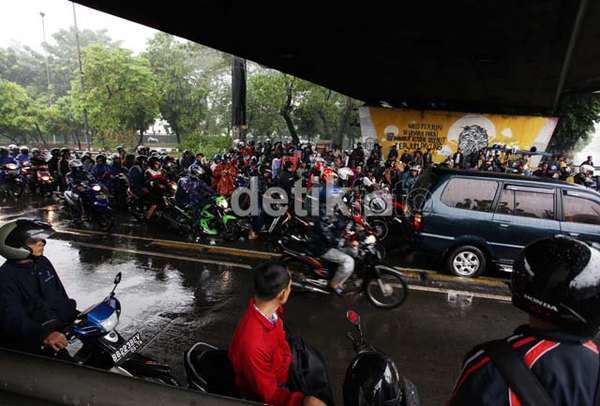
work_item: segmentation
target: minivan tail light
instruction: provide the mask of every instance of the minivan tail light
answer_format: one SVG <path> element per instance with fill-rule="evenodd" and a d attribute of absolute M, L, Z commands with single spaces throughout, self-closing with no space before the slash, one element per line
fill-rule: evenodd
<path fill-rule="evenodd" d="M 420 213 L 416 213 L 413 217 L 412 226 L 415 232 L 416 231 L 421 231 L 421 230 L 423 226 L 423 218 L 421 214 Z"/>

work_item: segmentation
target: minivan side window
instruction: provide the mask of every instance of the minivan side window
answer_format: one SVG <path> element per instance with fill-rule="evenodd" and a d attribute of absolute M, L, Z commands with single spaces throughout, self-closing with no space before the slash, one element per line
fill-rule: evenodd
<path fill-rule="evenodd" d="M 487 212 L 491 210 L 494 199 L 498 186 L 498 182 L 494 181 L 478 179 L 457 178 L 453 178 L 447 184 L 441 198 L 441 202 L 447 206 L 455 208 L 470 210 Z"/>
<path fill-rule="evenodd" d="M 569 195 L 563 195 L 563 207 L 564 221 L 569 222 L 589 224 L 600 225 L 600 203 L 594 201 L 586 198 Z"/>
<path fill-rule="evenodd" d="M 554 193 L 537 190 L 533 188 L 513 188 L 507 185 L 502 191 L 495 213 L 534 218 L 547 219 L 554 219 Z"/>

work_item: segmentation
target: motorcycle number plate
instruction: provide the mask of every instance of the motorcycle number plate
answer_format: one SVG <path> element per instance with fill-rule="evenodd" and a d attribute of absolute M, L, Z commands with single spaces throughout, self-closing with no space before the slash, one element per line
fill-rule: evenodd
<path fill-rule="evenodd" d="M 130 355 L 135 353 L 141 348 L 143 341 L 142 341 L 140 333 L 138 332 L 125 342 L 121 347 L 111 354 L 111 357 L 115 365 L 119 365 L 127 359 L 128 359 Z"/>

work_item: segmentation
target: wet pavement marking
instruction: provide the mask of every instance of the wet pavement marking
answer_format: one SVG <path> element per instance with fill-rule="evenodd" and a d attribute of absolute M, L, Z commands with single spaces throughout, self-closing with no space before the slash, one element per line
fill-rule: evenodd
<path fill-rule="evenodd" d="M 510 303 L 512 299 L 511 296 L 490 294 L 469 291 L 465 291 L 450 289 L 417 285 L 409 284 L 409 290 L 412 290 L 428 292 L 444 293 L 445 294 L 452 295 L 452 294 L 493 300 Z"/>
<path fill-rule="evenodd" d="M 263 251 L 248 250 L 230 247 L 216 246 L 194 243 L 172 240 L 157 239 L 155 238 L 113 233 L 108 233 L 92 230 L 87 230 L 66 228 L 55 230 L 60 233 L 83 236 L 103 236 L 150 242 L 147 247 L 154 246 L 197 251 L 199 253 L 222 254 L 243 258 L 272 259 L 280 257 L 282 254 Z M 473 287 L 494 288 L 507 289 L 506 281 L 485 277 L 471 278 L 459 277 L 441 274 L 435 271 L 415 268 L 396 267 L 392 267 L 397 270 L 405 277 L 422 282 L 430 282 L 453 283 Z M 505 298 L 509 296 L 491 294 L 494 299 L 497 296 L 501 298 Z M 183 258 L 185 257 L 173 256 L 175 258 Z M 231 262 L 239 267 L 240 264 Z M 414 286 L 409 279 L 410 286 Z M 479 293 L 482 295 L 489 295 L 485 293 Z M 246 266 L 249 270 L 252 267 Z M 204 260 L 208 263 L 212 262 Z"/>
<path fill-rule="evenodd" d="M 264 259 L 279 258 L 281 254 L 262 251 L 257 251 L 230 247 L 216 246 L 197 243 L 193 243 L 173 240 L 158 239 L 154 238 L 102 232 L 91 230 L 85 230 L 65 228 L 66 229 L 56 229 L 57 232 L 68 234 L 87 236 L 97 235 L 135 240 L 147 241 L 151 243 L 149 245 L 161 246 L 171 248 L 191 249 L 196 251 L 205 252 L 209 252 L 219 254 L 226 254 L 241 257 Z"/>
<path fill-rule="evenodd" d="M 103 245 L 87 243 L 76 241 L 69 241 L 73 245 L 77 245 L 88 248 L 92 248 L 127 253 L 135 255 L 140 255 L 153 256 L 178 260 L 202 263 L 207 264 L 228 266 L 229 267 L 245 269 L 248 270 L 253 268 L 248 265 L 231 262 L 215 260 L 208 260 L 204 259 L 187 257 L 183 256 L 156 252 L 114 247 Z"/>

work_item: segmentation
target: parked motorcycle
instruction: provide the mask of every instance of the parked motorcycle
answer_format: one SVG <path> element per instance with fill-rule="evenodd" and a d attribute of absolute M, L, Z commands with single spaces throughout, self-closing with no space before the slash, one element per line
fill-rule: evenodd
<path fill-rule="evenodd" d="M 87 221 L 101 230 L 106 231 L 110 230 L 114 224 L 113 212 L 106 194 L 101 185 L 96 183 L 83 182 L 76 186 L 76 190 L 69 190 L 63 193 L 64 205 L 71 218 L 76 220 L 81 218 L 81 209 L 80 198 L 83 203 L 85 212 L 87 216 Z"/>
<path fill-rule="evenodd" d="M 347 368 L 343 388 L 344 405 L 385 405 L 418 406 L 420 403 L 416 386 L 410 380 L 400 375 L 394 362 L 390 357 L 367 342 L 362 326 L 360 315 L 354 311 L 349 311 L 345 314 L 347 319 L 355 328 L 353 332 L 348 332 L 347 336 L 353 344 L 356 355 Z"/>
<path fill-rule="evenodd" d="M 143 345 L 140 333 L 136 333 L 127 340 L 122 337 L 116 329 L 118 325 L 121 313 L 121 304 L 114 293 L 123 275 L 119 272 L 116 276 L 113 289 L 106 298 L 82 312 L 73 323 L 63 330 L 69 342 L 67 350 L 72 349 L 75 342 L 81 342 L 81 348 L 70 356 L 79 364 L 107 370 L 126 376 L 137 377 L 156 382 L 176 386 L 180 386 L 169 367 L 139 353 Z"/>
<path fill-rule="evenodd" d="M 343 393 L 344 405 L 349 406 L 416 406 L 420 404 L 417 389 L 411 381 L 399 374 L 396 364 L 388 355 L 376 349 L 367 342 L 358 313 L 348 310 L 346 317 L 354 327 L 354 332 L 347 332 L 347 337 L 352 341 L 356 354 L 347 368 L 343 385 Z M 190 389 L 219 395 L 239 398 L 240 394 L 235 385 L 235 375 L 226 351 L 204 342 L 198 342 L 184 353 L 184 364 Z"/>
<path fill-rule="evenodd" d="M 0 177 L 4 180 L 0 188 L 0 193 L 8 198 L 19 198 L 24 192 L 25 186 L 24 181 L 21 175 L 17 164 L 13 163 L 4 164 L 0 169 L 1 174 Z"/>
<path fill-rule="evenodd" d="M 355 269 L 353 275 L 346 283 L 346 289 L 350 292 L 364 292 L 371 303 L 375 306 L 380 308 L 391 309 L 401 305 L 405 301 L 408 294 L 408 286 L 398 271 L 381 263 L 383 257 L 377 246 L 377 240 L 374 235 L 370 234 L 355 242 L 347 252 L 355 258 Z M 328 284 L 335 274 L 338 265 L 315 256 L 307 249 L 306 240 L 294 235 L 279 240 L 282 252 L 282 261 L 287 264 L 292 272 L 292 286 L 300 290 L 323 294 L 333 294 Z"/>
<path fill-rule="evenodd" d="M 193 228 L 198 237 L 207 236 L 211 237 L 222 236 L 224 240 L 229 242 L 238 240 L 242 233 L 242 225 L 238 217 L 233 214 L 228 202 L 224 196 L 215 196 L 211 198 L 210 202 L 201 209 L 198 224 Z"/>

